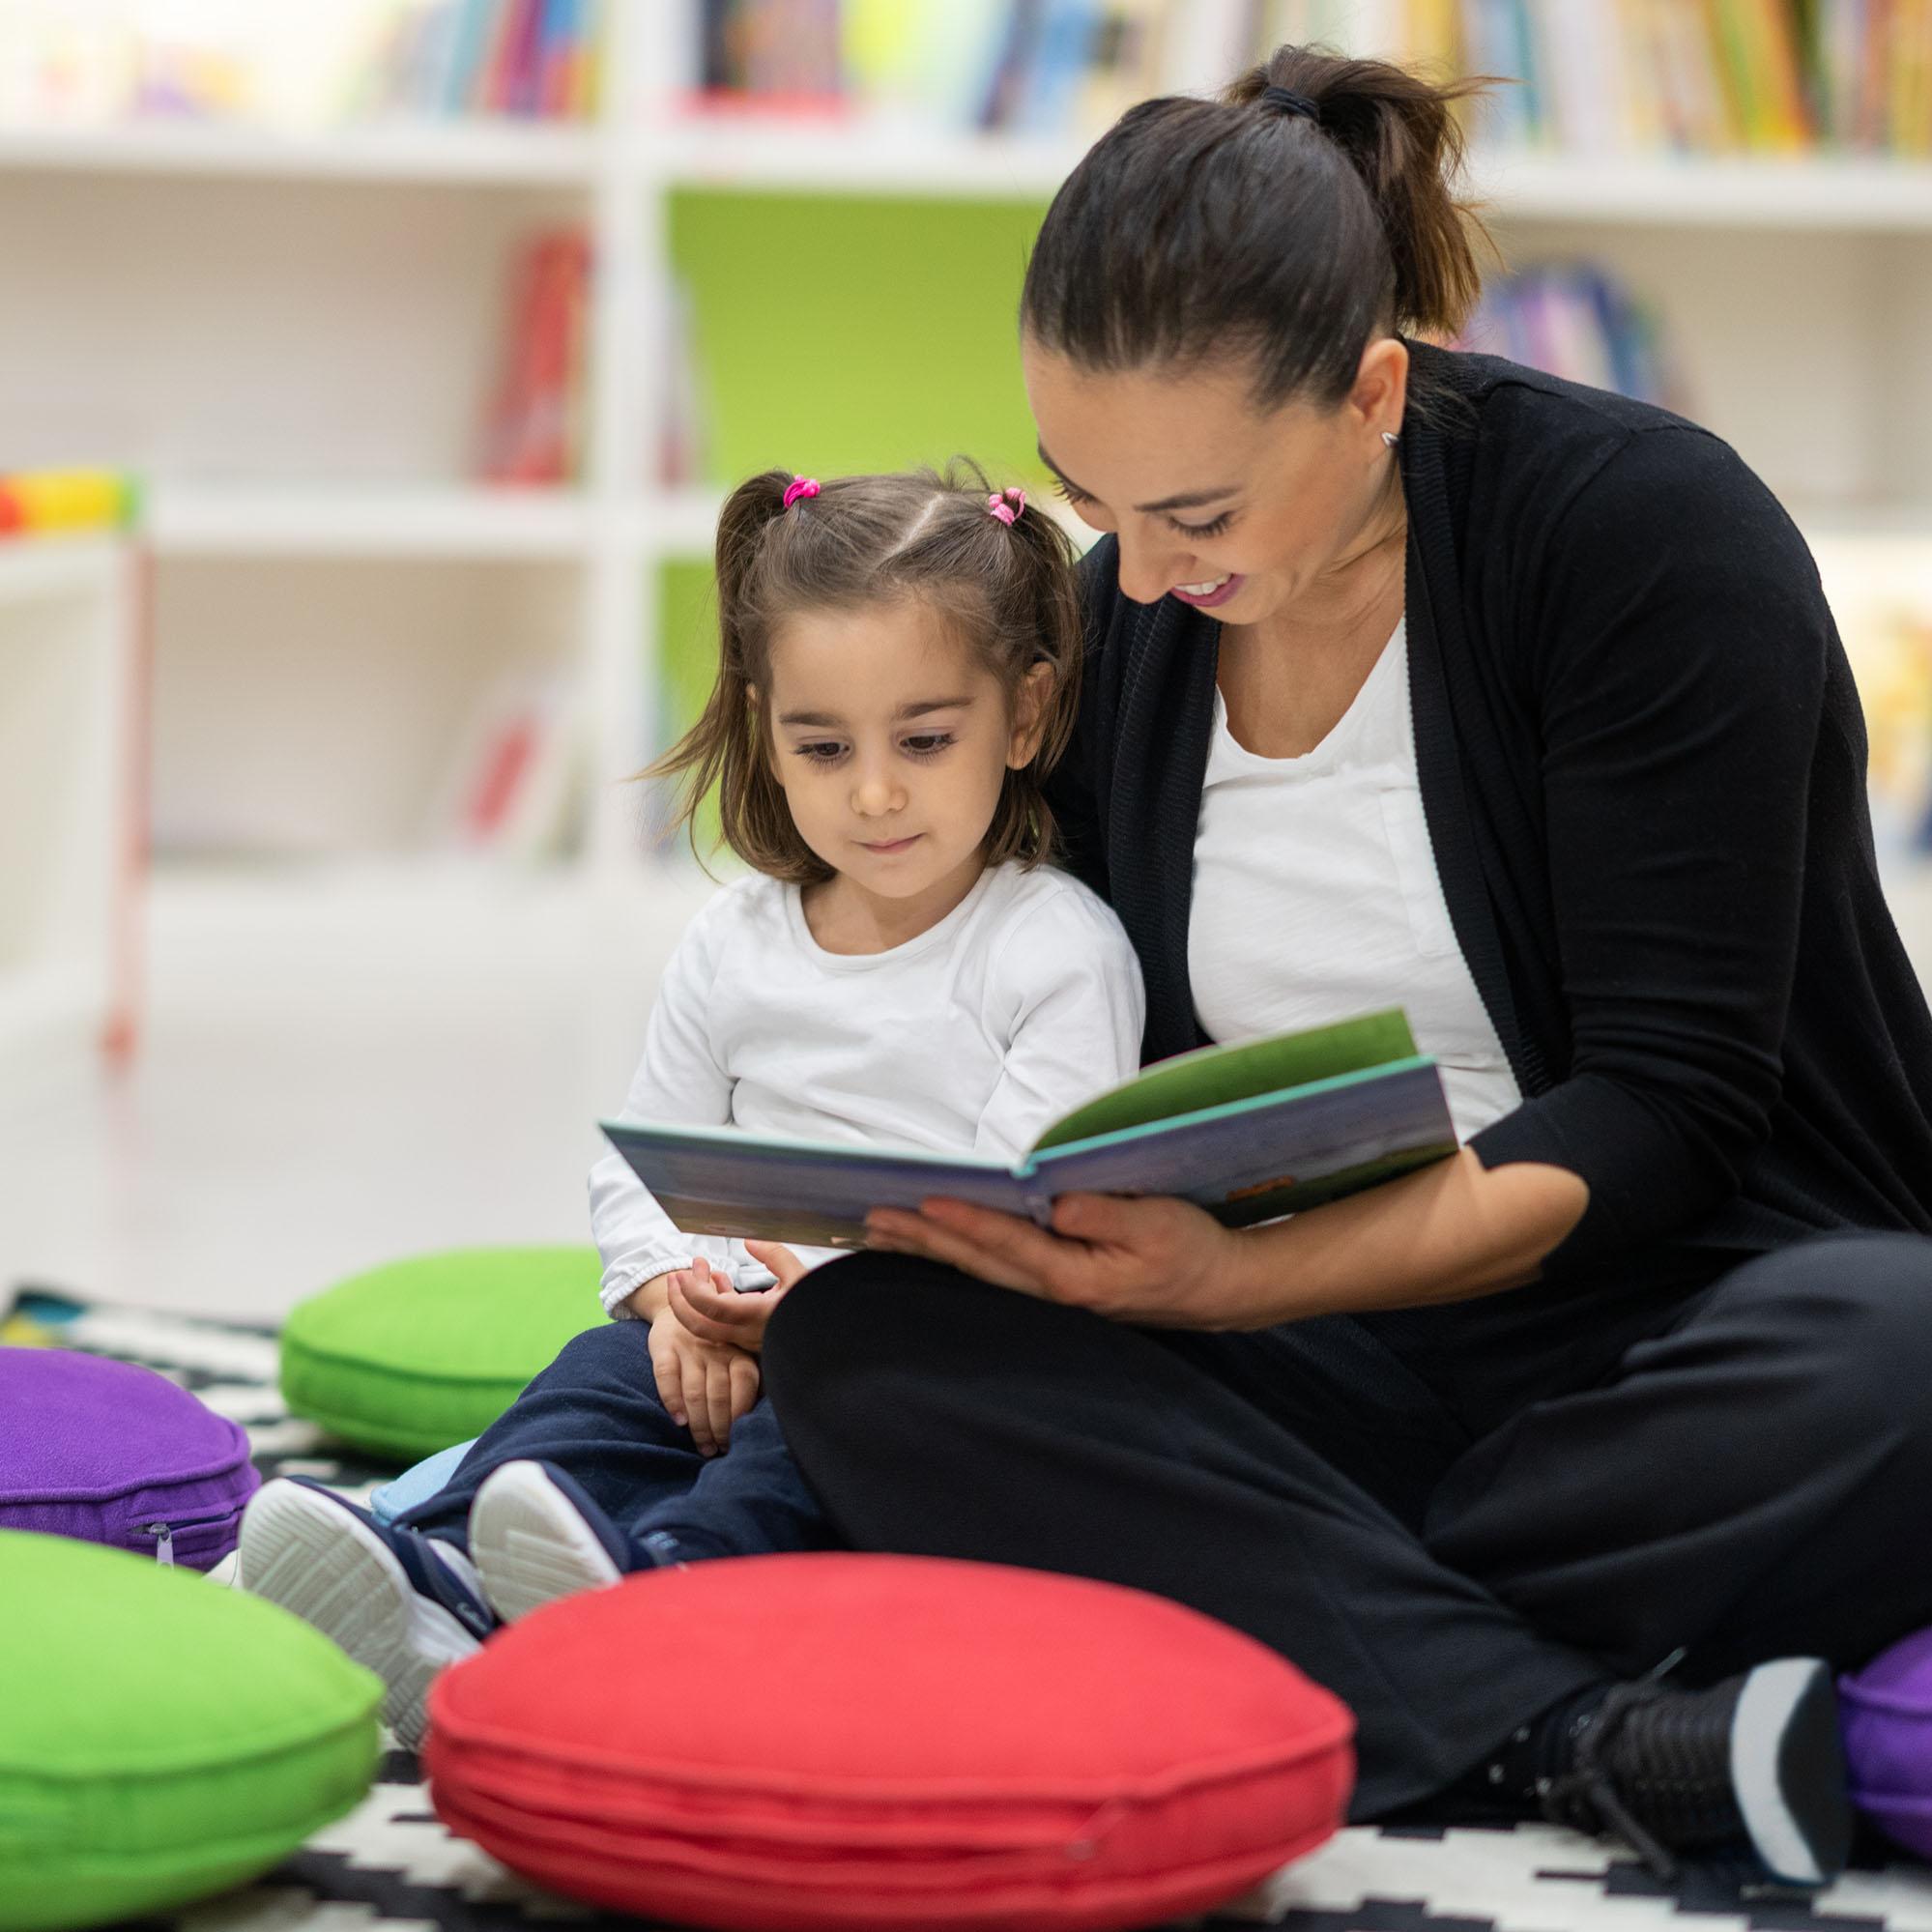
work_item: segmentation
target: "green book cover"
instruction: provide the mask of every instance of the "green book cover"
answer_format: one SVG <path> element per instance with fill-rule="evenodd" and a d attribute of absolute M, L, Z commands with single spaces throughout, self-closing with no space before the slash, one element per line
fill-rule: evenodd
<path fill-rule="evenodd" d="M 1401 1009 L 1389 1009 L 1330 1025 L 1251 1042 L 1210 1046 L 1153 1064 L 1132 1080 L 1089 1101 L 1050 1127 L 1035 1143 L 1036 1152 L 1185 1113 L 1265 1095 L 1417 1056 L 1409 1023 Z"/>

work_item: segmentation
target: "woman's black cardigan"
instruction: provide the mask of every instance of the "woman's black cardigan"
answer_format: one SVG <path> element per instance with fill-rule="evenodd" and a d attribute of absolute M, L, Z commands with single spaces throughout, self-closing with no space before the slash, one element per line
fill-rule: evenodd
<path fill-rule="evenodd" d="M 1409 518 L 1406 604 L 1416 751 L 1426 819 L 1455 931 L 1525 1100 L 1470 1142 L 1485 1168 L 1528 1160 L 1574 1170 L 1590 1187 L 1587 1213 L 1543 1265 L 1545 1282 L 1709 1278 L 1737 1260 L 1825 1229 L 1932 1229 L 1932 1018 L 1880 891 L 1865 790 L 1866 737 L 1851 674 L 1805 543 L 1772 495 L 1723 441 L 1667 413 L 1496 360 L 1411 344 L 1416 395 L 1399 447 Z M 1143 1056 L 1156 1059 L 1201 1044 L 1187 970 L 1193 854 L 1212 719 L 1218 622 L 1171 598 L 1141 606 L 1119 593 L 1115 542 L 1105 539 L 1081 565 L 1087 646 L 1079 725 L 1050 792 L 1074 869 L 1115 907 L 1140 957 L 1149 1000 Z"/>

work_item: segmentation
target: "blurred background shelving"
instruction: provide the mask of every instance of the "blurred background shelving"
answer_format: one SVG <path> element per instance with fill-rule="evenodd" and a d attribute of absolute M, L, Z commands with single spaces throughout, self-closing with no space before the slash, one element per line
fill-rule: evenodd
<path fill-rule="evenodd" d="M 717 498 L 742 473 L 775 464 L 827 474 L 974 453 L 1001 476 L 1043 486 L 1020 383 L 1012 316 L 1028 240 L 1056 185 L 1115 112 L 1150 93 L 1211 87 L 1278 41 L 1304 39 L 1521 78 L 1471 117 L 1472 182 L 1508 264 L 1469 339 L 1664 400 L 1725 435 L 1784 499 L 1817 549 L 1873 706 L 1891 857 L 1909 872 L 1931 719 L 1932 472 L 1932 0 L 0 0 L 0 406 L 5 464 L 104 462 L 143 476 L 155 562 L 153 829 L 159 865 L 247 859 L 242 889 L 278 863 L 549 865 L 623 890 L 649 845 L 647 800 L 624 781 L 687 715 L 707 676 L 706 557 Z"/>

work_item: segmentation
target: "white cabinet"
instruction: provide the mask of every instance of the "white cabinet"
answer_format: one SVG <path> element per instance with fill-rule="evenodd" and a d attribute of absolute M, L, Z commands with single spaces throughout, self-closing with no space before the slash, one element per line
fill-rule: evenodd
<path fill-rule="evenodd" d="M 98 1042 L 124 1049 L 131 1040 L 139 833 L 139 564 L 123 544 L 98 540 L 0 541 L 0 1064 L 28 1048 Z"/>

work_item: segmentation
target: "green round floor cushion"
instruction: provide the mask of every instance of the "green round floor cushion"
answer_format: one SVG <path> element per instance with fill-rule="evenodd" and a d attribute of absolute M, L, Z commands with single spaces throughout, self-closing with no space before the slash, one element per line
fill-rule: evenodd
<path fill-rule="evenodd" d="M 102 1924 L 199 1898 L 259 1876 L 364 1797 L 378 1764 L 380 1683 L 309 1627 L 270 1602 L 215 1585 L 197 1572 L 72 1539 L 0 1530 L 0 1632 L 6 1687 L 0 1718 L 0 1928 L 13 1932 Z"/>
<path fill-rule="evenodd" d="M 280 1386 L 289 1409 L 358 1448 L 413 1459 L 482 1432 L 573 1336 L 607 1319 L 597 1297 L 601 1262 L 593 1247 L 462 1249 L 391 1263 L 346 1280 L 296 1307 L 281 1341 Z"/>

